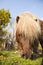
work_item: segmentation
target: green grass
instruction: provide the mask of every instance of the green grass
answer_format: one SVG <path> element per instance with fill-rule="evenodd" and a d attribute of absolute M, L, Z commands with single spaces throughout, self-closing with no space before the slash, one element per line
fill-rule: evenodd
<path fill-rule="evenodd" d="M 43 58 L 41 57 L 34 60 L 28 59 L 24 59 L 19 56 L 19 53 L 15 53 L 12 51 L 0 51 L 0 65 L 41 65 L 42 64 L 43 65 L 42 62 Z"/>

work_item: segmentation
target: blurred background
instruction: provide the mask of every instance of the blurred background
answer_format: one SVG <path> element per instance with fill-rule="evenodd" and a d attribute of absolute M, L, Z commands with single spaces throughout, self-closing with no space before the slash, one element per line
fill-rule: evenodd
<path fill-rule="evenodd" d="M 39 17 L 39 18 L 43 20 L 43 0 L 17 0 L 19 1 L 15 0 L 0 0 L 0 50 L 11 50 L 16 48 L 17 50 L 17 45 L 16 38 L 14 34 L 15 33 L 14 26 L 14 22 L 16 18 L 16 16 L 23 12 L 28 11 L 34 14 Z M 16 43 L 16 44 L 15 45 L 15 43 Z"/>

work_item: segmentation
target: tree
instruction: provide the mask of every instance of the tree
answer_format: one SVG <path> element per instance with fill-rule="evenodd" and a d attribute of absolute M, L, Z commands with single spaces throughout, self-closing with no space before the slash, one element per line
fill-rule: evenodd
<path fill-rule="evenodd" d="M 5 39 L 5 35 L 6 37 L 7 30 L 3 30 L 8 26 L 8 24 L 10 21 L 11 16 L 9 10 L 0 9 L 0 42 L 4 43 L 3 42 Z"/>
<path fill-rule="evenodd" d="M 1 9 L 0 12 L 0 29 L 5 27 L 6 26 L 7 26 L 10 21 L 10 17 L 11 18 L 9 10 L 7 10 Z"/>

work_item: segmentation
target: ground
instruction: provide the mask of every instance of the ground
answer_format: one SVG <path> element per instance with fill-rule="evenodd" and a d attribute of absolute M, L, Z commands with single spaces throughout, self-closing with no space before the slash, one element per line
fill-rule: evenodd
<path fill-rule="evenodd" d="M 33 60 L 29 59 L 27 59 L 21 58 L 18 52 L 10 51 L 0 51 L 0 65 L 43 65 L 43 57 L 38 58 Z"/>

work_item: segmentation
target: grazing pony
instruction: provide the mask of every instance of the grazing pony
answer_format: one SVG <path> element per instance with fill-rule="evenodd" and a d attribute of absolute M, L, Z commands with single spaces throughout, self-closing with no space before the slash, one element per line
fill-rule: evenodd
<path fill-rule="evenodd" d="M 18 43 L 18 47 L 20 51 L 22 57 L 29 58 L 31 58 L 32 53 L 38 54 L 38 50 L 37 50 L 39 42 L 41 35 L 41 29 L 38 17 L 37 17 L 34 15 L 28 12 L 25 12 L 16 17 L 15 30 L 16 28 L 16 39 Z"/>

